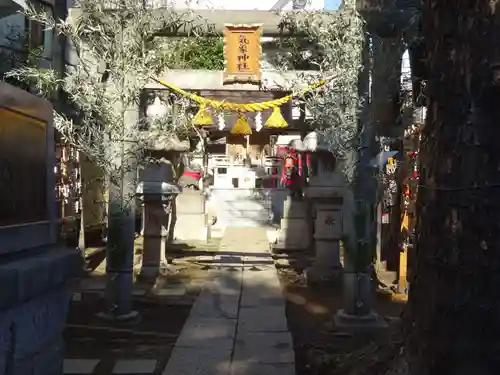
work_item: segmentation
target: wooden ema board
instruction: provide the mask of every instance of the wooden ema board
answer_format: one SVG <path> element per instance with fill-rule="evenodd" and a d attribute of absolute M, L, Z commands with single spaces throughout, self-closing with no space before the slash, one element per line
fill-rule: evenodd
<path fill-rule="evenodd" d="M 261 84 L 261 68 L 260 64 L 261 52 L 261 45 L 262 25 L 235 25 L 227 24 L 224 28 L 224 45 L 225 67 L 223 78 L 223 84 L 240 83 L 248 83 Z"/>

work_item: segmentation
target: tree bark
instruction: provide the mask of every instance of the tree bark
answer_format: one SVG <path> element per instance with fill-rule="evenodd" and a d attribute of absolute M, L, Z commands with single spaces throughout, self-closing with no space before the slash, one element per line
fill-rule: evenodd
<path fill-rule="evenodd" d="M 488 375 L 498 374 L 500 366 L 500 103 L 500 81 L 495 79 L 495 64 L 500 62 L 500 4 L 492 1 L 423 0 L 422 29 L 426 46 L 428 69 L 428 117 L 422 137 L 416 261 L 405 318 L 406 337 L 405 352 L 411 375 L 456 375 L 460 374 Z"/>

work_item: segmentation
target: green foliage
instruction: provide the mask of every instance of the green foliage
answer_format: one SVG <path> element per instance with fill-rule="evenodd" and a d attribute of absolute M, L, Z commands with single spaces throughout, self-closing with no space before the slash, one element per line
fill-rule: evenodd
<path fill-rule="evenodd" d="M 299 18 L 292 14 L 282 20 L 281 28 L 291 34 L 280 39 L 279 44 L 281 53 L 278 62 L 282 70 L 315 69 L 321 77 L 328 79 L 328 83 L 320 90 L 316 90 L 301 99 L 312 117 L 310 123 L 327 144 L 337 159 L 346 181 L 356 194 L 359 174 L 358 150 L 366 146 L 360 140 L 359 121 L 365 93 L 361 91 L 364 66 L 364 51 L 366 47 L 366 38 L 363 20 L 352 5 L 334 13 L 318 12 L 310 12 Z M 352 232 L 346 234 L 342 242 L 350 265 L 358 272 L 365 272 L 371 261 L 370 244 L 366 232 L 366 223 L 369 218 L 369 210 L 362 197 L 355 196 L 351 214 Z M 299 80 L 314 81 L 318 78 L 302 75 Z"/>
<path fill-rule="evenodd" d="M 162 46 L 160 53 L 163 59 L 163 64 L 172 69 L 193 69 L 222 70 L 224 67 L 224 46 L 223 39 L 218 37 L 205 37 L 201 36 L 197 38 L 164 38 L 159 42 Z"/>
<path fill-rule="evenodd" d="M 289 36 L 285 36 L 279 41 L 280 55 L 278 61 L 281 70 L 308 69 L 316 69 L 322 78 L 328 78 L 328 83 L 320 90 L 316 90 L 302 99 L 312 117 L 311 124 L 319 133 L 323 135 L 331 150 L 342 165 L 346 180 L 351 184 L 354 180 L 357 163 L 358 133 L 358 116 L 362 101 L 359 92 L 359 78 L 363 68 L 363 49 L 365 45 L 364 23 L 359 14 L 354 10 L 348 8 L 334 13 L 322 12 L 309 12 L 298 18 L 293 14 L 282 18 L 281 29 L 289 32 Z M 317 81 L 317 77 L 302 75 L 299 80 Z"/>
<path fill-rule="evenodd" d="M 224 43 L 222 38 L 202 38 L 191 43 L 186 46 L 187 47 L 184 52 L 184 58 L 188 69 L 197 69 L 220 70 L 224 70 Z"/>
<path fill-rule="evenodd" d="M 71 47 L 70 52 L 77 64 L 68 66 L 64 75 L 52 69 L 42 69 L 38 64 L 28 63 L 9 72 L 6 76 L 26 83 L 37 90 L 39 95 L 53 101 L 55 105 L 55 125 L 64 139 L 89 157 L 111 175 L 117 174 L 115 160 L 123 153 L 119 143 L 127 139 L 127 160 L 142 160 L 141 155 L 145 149 L 159 147 L 168 140 L 184 133 L 189 122 L 184 111 L 178 109 L 189 105 L 188 101 L 178 100 L 166 103 L 162 121 L 169 133 L 154 134 L 150 131 L 138 132 L 136 127 L 125 126 L 125 119 L 140 100 L 141 92 L 152 76 L 177 67 L 177 62 L 187 61 L 179 51 L 190 50 L 200 50 L 197 43 L 207 44 L 203 36 L 211 33 L 211 27 L 189 10 L 175 10 L 171 8 L 162 8 L 162 12 L 146 9 L 142 0 L 77 0 L 68 18 L 64 20 L 56 19 L 32 7 L 25 11 L 26 17 L 65 37 Z M 193 36 L 169 42 L 168 38 L 154 37 L 165 30 L 175 30 L 189 29 Z M 143 129 L 150 127 L 148 123 L 138 125 Z M 206 67 L 214 59 L 210 58 L 204 62 Z M 139 117 L 138 121 L 150 122 Z M 199 60 L 204 54 L 197 54 Z"/>

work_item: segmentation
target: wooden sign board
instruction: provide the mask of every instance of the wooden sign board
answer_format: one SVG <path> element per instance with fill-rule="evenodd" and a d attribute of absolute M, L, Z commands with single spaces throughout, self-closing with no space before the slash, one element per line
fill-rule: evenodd
<path fill-rule="evenodd" d="M 257 25 L 225 25 L 224 30 L 224 44 L 225 66 L 223 81 L 224 84 L 238 83 L 246 83 L 261 84 L 261 68 L 260 64 L 261 52 L 261 46 L 262 24 Z"/>

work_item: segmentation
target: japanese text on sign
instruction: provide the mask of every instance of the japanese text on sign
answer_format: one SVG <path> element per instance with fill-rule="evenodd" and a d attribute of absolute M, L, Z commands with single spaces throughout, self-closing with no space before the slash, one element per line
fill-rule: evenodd
<path fill-rule="evenodd" d="M 249 58 L 248 53 L 248 46 L 249 42 L 245 34 L 240 34 L 239 41 L 239 50 L 240 54 L 238 56 L 238 62 L 237 66 L 239 71 L 244 71 L 248 70 L 248 64 L 247 62 Z"/>
<path fill-rule="evenodd" d="M 224 50 L 225 56 L 225 62 L 224 83 L 244 82 L 255 83 L 260 83 L 261 77 L 260 65 L 261 49 L 260 39 L 262 32 L 262 25 L 226 25 L 224 32 L 224 40 L 225 46 Z"/>

